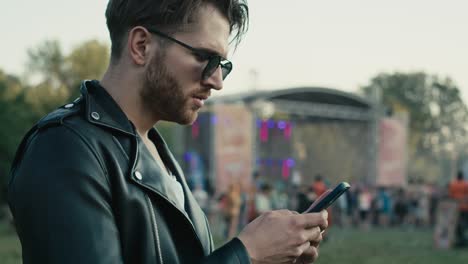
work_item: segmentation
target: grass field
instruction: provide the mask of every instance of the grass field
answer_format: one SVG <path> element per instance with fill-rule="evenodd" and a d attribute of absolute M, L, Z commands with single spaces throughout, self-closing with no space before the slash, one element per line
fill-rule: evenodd
<path fill-rule="evenodd" d="M 346 229 L 330 228 L 329 239 L 322 244 L 320 248 L 320 257 L 316 263 L 321 264 L 468 264 L 468 248 L 455 250 L 437 250 L 432 247 L 432 234 L 431 230 L 376 229 L 368 231 L 363 231 L 356 229 Z M 19 241 L 14 232 L 7 224 L 0 222 L 0 264 L 17 264 L 21 263 L 21 254 Z"/>
<path fill-rule="evenodd" d="M 369 231 L 362 231 L 355 229 L 330 229 L 330 239 L 321 245 L 320 252 L 320 257 L 316 263 L 321 264 L 382 264 L 468 264 L 468 248 L 453 250 L 438 250 L 433 247 L 432 230 L 416 230 L 376 229 Z"/>

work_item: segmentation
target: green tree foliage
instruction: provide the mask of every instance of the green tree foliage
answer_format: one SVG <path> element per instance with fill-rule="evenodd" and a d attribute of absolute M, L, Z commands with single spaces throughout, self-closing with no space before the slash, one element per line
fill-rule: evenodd
<path fill-rule="evenodd" d="M 39 118 L 45 115 L 52 110 L 63 104 L 68 100 L 69 96 L 69 92 L 65 89 L 56 89 L 52 87 L 46 83 L 40 83 L 33 86 L 25 87 L 24 90 L 25 99 L 30 108 L 30 110 L 33 114 Z"/>
<path fill-rule="evenodd" d="M 65 64 L 65 57 L 63 54 L 61 46 L 59 42 L 54 40 L 55 41 L 48 40 L 38 45 L 36 48 L 28 50 L 27 75 L 33 78 L 39 78 L 39 83 L 55 88 L 55 89 L 67 87 L 71 85 L 69 65 Z"/>
<path fill-rule="evenodd" d="M 90 40 L 76 47 L 66 58 L 66 64 L 70 65 L 71 87 L 71 97 L 76 97 L 79 93 L 78 87 L 80 82 L 85 79 L 100 79 L 106 70 L 109 60 L 109 47 L 106 45 L 95 40 Z"/>
<path fill-rule="evenodd" d="M 109 58 L 109 47 L 95 40 L 90 40 L 79 45 L 68 54 L 64 54 L 59 41 L 46 41 L 28 51 L 28 58 L 26 80 L 33 80 L 34 84 L 11 75 L 7 74 L 0 70 L 0 191 L 0 205 L 4 200 L 7 176 L 9 169 L 18 145 L 25 134 L 41 117 L 79 94 L 79 84 L 82 79 L 99 79 L 105 71 Z"/>
<path fill-rule="evenodd" d="M 0 155 L 0 205 L 4 199 L 4 192 L 6 184 L 8 170 L 15 153 L 17 147 L 23 135 L 24 135 L 36 118 L 35 114 L 30 111 L 30 108 L 26 100 L 25 90 L 22 88 L 20 80 L 14 76 L 5 74 L 4 72 L 0 70 Z"/>
<path fill-rule="evenodd" d="M 419 71 L 418 73 L 397 73 L 391 74 L 383 73 L 372 78 L 369 85 L 361 87 L 361 91 L 368 96 L 379 94 L 382 104 L 397 112 L 403 110 L 408 112 L 410 121 L 409 126 L 410 130 L 409 145 L 409 173 L 410 179 L 423 179 L 447 176 L 442 174 L 453 173 L 447 169 L 447 163 L 454 154 L 462 152 L 466 144 L 468 112 L 467 108 L 461 98 L 460 90 L 451 79 L 428 75 Z M 434 171 L 434 166 L 439 169 Z"/>
<path fill-rule="evenodd" d="M 52 89 L 62 89 L 67 91 L 70 98 L 76 97 L 79 93 L 78 89 L 80 82 L 84 79 L 99 79 L 103 74 L 109 60 L 109 46 L 96 40 L 89 40 L 75 47 L 68 55 L 64 55 L 60 44 L 56 41 L 46 41 L 35 48 L 28 51 L 28 76 L 32 79 L 39 79 L 37 87 L 42 87 L 46 86 Z"/>

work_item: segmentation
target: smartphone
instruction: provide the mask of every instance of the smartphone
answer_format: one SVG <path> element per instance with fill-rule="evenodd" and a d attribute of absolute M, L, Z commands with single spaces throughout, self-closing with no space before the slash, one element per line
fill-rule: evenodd
<path fill-rule="evenodd" d="M 341 182 L 333 189 L 329 189 L 317 198 L 307 210 L 302 213 L 312 213 L 319 212 L 327 208 L 339 197 L 343 194 L 350 188 L 350 184 L 346 182 Z"/>

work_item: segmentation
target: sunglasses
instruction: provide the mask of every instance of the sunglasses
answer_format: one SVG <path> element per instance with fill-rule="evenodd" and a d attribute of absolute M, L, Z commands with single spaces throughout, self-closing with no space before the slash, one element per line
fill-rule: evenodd
<path fill-rule="evenodd" d="M 176 39 L 160 31 L 153 29 L 147 28 L 148 31 L 159 36 L 167 39 L 172 41 L 189 50 L 196 56 L 202 60 L 208 62 L 205 67 L 202 73 L 202 79 L 205 80 L 209 78 L 217 69 L 220 65 L 222 72 L 222 79 L 224 80 L 231 71 L 232 69 L 232 63 L 228 60 L 219 55 L 203 50 L 195 48 Z"/>

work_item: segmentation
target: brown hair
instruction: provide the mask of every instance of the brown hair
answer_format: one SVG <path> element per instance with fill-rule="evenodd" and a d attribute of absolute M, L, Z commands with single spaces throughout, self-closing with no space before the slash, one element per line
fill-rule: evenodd
<path fill-rule="evenodd" d="M 238 44 L 243 36 L 247 31 L 248 26 L 249 12 L 246 0 L 109 0 L 106 11 L 107 26 L 109 30 L 112 45 L 111 50 L 111 55 L 112 59 L 118 59 L 120 58 L 125 38 L 129 30 L 136 26 L 157 26 L 160 30 L 176 32 L 189 23 L 192 22 L 200 7 L 204 4 L 210 3 L 222 13 L 227 19 L 230 25 L 230 32 L 236 32 L 233 39 Z"/>

